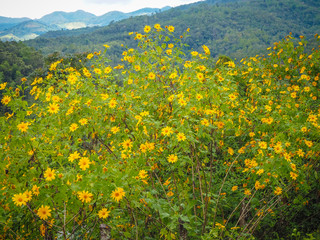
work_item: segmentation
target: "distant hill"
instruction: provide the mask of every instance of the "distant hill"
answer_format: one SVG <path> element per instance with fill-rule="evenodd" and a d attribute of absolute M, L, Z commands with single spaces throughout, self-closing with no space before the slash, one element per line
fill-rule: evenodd
<path fill-rule="evenodd" d="M 8 29 L 15 26 L 16 25 L 18 25 L 20 23 L 31 20 L 30 18 L 15 18 L 1 17 L 0 15 L 0 32 Z"/>
<path fill-rule="evenodd" d="M 89 27 L 96 26 L 105 26 L 112 22 L 117 21 L 131 17 L 142 15 L 151 15 L 165 10 L 170 9 L 170 7 L 160 8 L 145 8 L 129 13 L 125 13 L 117 11 L 113 11 L 105 14 L 101 16 L 97 16 L 93 14 L 80 10 L 73 12 L 69 12 L 57 11 L 46 15 L 41 18 L 36 20 L 32 20 L 27 18 L 10 18 L 0 17 L 0 40 L 7 41 L 16 40 L 14 41 L 32 39 L 46 32 L 51 31 L 65 29 L 69 30 Z"/>
<path fill-rule="evenodd" d="M 53 52 L 60 52 L 63 54 L 67 54 L 79 52 L 96 51 L 103 49 L 103 44 L 108 43 L 111 47 L 109 54 L 114 55 L 121 54 L 121 44 L 129 47 L 136 44 L 128 34 L 130 32 L 142 31 L 145 25 L 153 25 L 159 22 L 162 26 L 171 25 L 175 26 L 177 34 L 180 34 L 188 28 L 190 28 L 190 35 L 185 41 L 193 50 L 201 50 L 201 45 L 206 44 L 211 50 L 212 56 L 227 55 L 233 58 L 240 58 L 244 56 L 259 54 L 273 43 L 279 41 L 291 32 L 296 37 L 303 35 L 310 39 L 314 34 L 320 33 L 320 1 L 316 0 L 232 0 L 225 1 L 219 0 L 208 0 L 206 1 L 180 6 L 160 13 L 149 16 L 140 16 L 116 22 L 104 27 L 98 28 L 93 30 L 89 28 L 83 29 L 81 33 L 75 31 L 51 32 L 35 39 L 25 42 L 30 46 L 32 46 L 45 54 L 49 54 Z"/>
<path fill-rule="evenodd" d="M 11 28 L 5 31 L 1 34 L 0 39 L 4 41 L 8 41 L 15 40 L 15 41 L 20 40 L 25 40 L 32 39 L 44 33 L 49 31 L 58 30 L 59 28 L 53 25 L 47 25 L 38 21 L 33 20 L 29 20 L 18 24 Z"/>

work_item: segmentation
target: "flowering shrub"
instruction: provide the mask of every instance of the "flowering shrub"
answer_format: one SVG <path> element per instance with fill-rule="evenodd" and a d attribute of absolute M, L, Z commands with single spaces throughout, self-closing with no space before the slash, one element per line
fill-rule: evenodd
<path fill-rule="evenodd" d="M 57 237 L 61 239 L 97 239 L 100 235 L 100 224 L 106 224 L 114 239 L 217 239 L 250 239 L 262 221 L 271 221 L 276 216 L 278 207 L 291 203 L 296 193 L 309 191 L 319 164 L 319 59 L 319 50 L 314 50 L 307 55 L 304 50 L 306 43 L 302 37 L 296 46 L 291 36 L 271 47 L 268 56 L 259 56 L 243 59 L 239 65 L 230 60 L 213 63 L 208 46 L 203 46 L 203 52 L 187 52 L 183 42 L 189 31 L 175 39 L 173 25 L 163 28 L 157 23 L 154 27 L 146 26 L 143 33 L 130 33 L 138 43 L 137 49 L 126 49 L 122 55 L 122 65 L 111 66 L 107 56 L 108 44 L 103 53 L 92 53 L 88 55 L 92 65 L 77 69 L 64 65 L 62 60 L 52 64 L 46 77 L 25 81 L 16 89 L 1 87 L 4 98 L 0 101 L 12 110 L 0 118 L 1 134 L 1 168 L 0 181 L 2 185 L 0 201 L 1 225 L 0 233 L 3 239 L 33 239 Z M 28 91 L 33 98 L 31 103 L 24 100 Z"/>

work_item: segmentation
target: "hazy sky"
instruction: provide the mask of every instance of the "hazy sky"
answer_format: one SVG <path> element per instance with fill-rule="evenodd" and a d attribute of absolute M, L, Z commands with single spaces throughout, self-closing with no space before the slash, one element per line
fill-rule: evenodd
<path fill-rule="evenodd" d="M 37 19 L 47 14 L 55 11 L 59 11 L 72 12 L 78 10 L 83 10 L 94 14 L 98 16 L 111 11 L 116 10 L 124 12 L 129 12 L 137 10 L 145 7 L 149 7 L 160 8 L 165 6 L 169 6 L 174 7 L 179 5 L 186 4 L 199 1 L 200 0 L 0 0 L 0 16 L 9 17 L 28 17 L 32 19 Z"/>

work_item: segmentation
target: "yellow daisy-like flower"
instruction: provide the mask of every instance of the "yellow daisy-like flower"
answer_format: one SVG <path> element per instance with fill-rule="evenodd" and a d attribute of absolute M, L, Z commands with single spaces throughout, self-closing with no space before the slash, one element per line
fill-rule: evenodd
<path fill-rule="evenodd" d="M 1 102 L 3 105 L 7 105 L 11 100 L 11 97 L 9 96 L 4 96 L 1 101 Z"/>
<path fill-rule="evenodd" d="M 104 219 L 108 217 L 110 212 L 107 208 L 102 208 L 98 213 L 99 218 L 103 218 Z"/>
<path fill-rule="evenodd" d="M 168 25 L 168 31 L 170 32 L 174 32 L 175 28 L 174 27 L 170 25 L 169 27 Z"/>
<path fill-rule="evenodd" d="M 72 124 L 71 124 L 70 128 L 69 128 L 71 132 L 73 132 L 78 128 L 78 124 L 74 123 Z"/>
<path fill-rule="evenodd" d="M 3 82 L 5 83 L 1 83 L 0 86 L 0 90 L 6 89 L 5 88 L 7 84 L 7 82 Z"/>
<path fill-rule="evenodd" d="M 162 29 L 160 24 L 155 24 L 154 27 L 155 29 L 160 30 Z"/>
<path fill-rule="evenodd" d="M 37 211 L 37 215 L 41 218 L 39 219 L 45 220 L 49 217 L 51 216 L 51 210 L 49 206 L 44 206 L 42 205 Z"/>
<path fill-rule="evenodd" d="M 163 128 L 161 132 L 163 134 L 161 135 L 170 136 L 173 132 L 173 131 L 171 127 L 167 126 L 168 127 Z"/>
<path fill-rule="evenodd" d="M 210 123 L 208 119 L 204 119 L 202 120 L 201 121 L 201 125 L 208 126 L 210 125 Z"/>
<path fill-rule="evenodd" d="M 177 136 L 177 140 L 180 141 L 185 141 L 186 139 L 185 134 L 183 133 L 178 133 Z"/>
<path fill-rule="evenodd" d="M 55 103 L 50 103 L 48 107 L 48 109 L 49 113 L 53 114 L 54 113 L 58 113 L 59 111 L 59 105 Z"/>
<path fill-rule="evenodd" d="M 274 191 L 275 195 L 281 195 L 282 193 L 282 188 L 278 187 L 276 187 L 276 189 Z"/>
<path fill-rule="evenodd" d="M 93 57 L 95 56 L 91 53 L 90 52 L 87 56 L 87 57 L 89 60 Z"/>
<path fill-rule="evenodd" d="M 109 74 L 112 70 L 113 69 L 109 66 L 105 68 L 104 71 L 105 74 Z"/>
<path fill-rule="evenodd" d="M 148 25 L 146 25 L 144 28 L 144 32 L 148 33 L 149 31 L 150 33 L 151 27 Z"/>
<path fill-rule="evenodd" d="M 55 179 L 55 170 L 50 168 L 49 168 L 45 171 L 44 176 L 46 180 L 47 181 L 51 181 Z"/>
<path fill-rule="evenodd" d="M 111 99 L 113 100 L 110 100 L 109 104 L 108 104 L 110 108 L 115 108 L 117 104 L 117 101 L 115 99 Z"/>
<path fill-rule="evenodd" d="M 148 74 L 148 78 L 152 80 L 154 80 L 156 76 L 153 72 L 151 72 Z"/>
<path fill-rule="evenodd" d="M 170 154 L 167 159 L 169 161 L 167 162 L 173 163 L 177 162 L 178 158 L 177 155 L 173 154 Z"/>
<path fill-rule="evenodd" d="M 129 139 L 125 140 L 125 141 L 121 143 L 123 148 L 126 149 L 130 149 L 132 147 L 132 143 L 131 139 Z"/>
<path fill-rule="evenodd" d="M 88 119 L 84 118 L 83 118 L 79 120 L 79 122 L 82 126 L 87 124 L 88 123 Z"/>
<path fill-rule="evenodd" d="M 114 190 L 111 194 L 111 198 L 112 198 L 117 202 L 119 202 L 125 195 L 124 189 L 119 187 L 118 188 Z"/>
<path fill-rule="evenodd" d="M 80 201 L 88 203 L 92 200 L 93 194 L 88 192 L 89 191 L 84 191 L 80 192 L 79 190 L 78 195 L 78 197 Z"/>
<path fill-rule="evenodd" d="M 37 196 L 38 196 L 40 192 L 39 191 L 40 187 L 39 187 L 35 185 L 32 187 L 32 193 Z"/>
<path fill-rule="evenodd" d="M 76 74 L 71 74 L 67 77 L 69 78 L 67 79 L 69 83 L 73 85 L 74 84 L 77 82 L 78 78 Z"/>
<path fill-rule="evenodd" d="M 32 198 L 32 192 L 28 190 L 24 192 L 26 202 L 29 202 Z"/>
<path fill-rule="evenodd" d="M 69 161 L 72 162 L 75 160 L 80 158 L 80 154 L 76 151 L 75 152 L 70 154 L 68 158 Z"/>
<path fill-rule="evenodd" d="M 91 163 L 89 158 L 87 157 L 82 157 L 79 161 L 79 163 L 78 163 L 80 167 L 82 170 L 87 170 L 85 169 L 89 168 Z"/>
<path fill-rule="evenodd" d="M 114 134 L 115 134 L 120 131 L 120 128 L 116 126 L 113 127 L 109 130 Z"/>
<path fill-rule="evenodd" d="M 139 175 L 140 178 L 143 179 L 148 177 L 148 172 L 144 170 L 140 170 L 138 175 Z"/>
<path fill-rule="evenodd" d="M 233 191 L 236 191 L 238 188 L 238 186 L 234 186 L 230 189 Z"/>
<path fill-rule="evenodd" d="M 231 101 L 233 101 L 238 97 L 233 93 L 228 95 Z"/>
<path fill-rule="evenodd" d="M 262 141 L 260 142 L 259 143 L 259 147 L 263 149 L 267 149 L 267 143 L 263 141 Z"/>
<path fill-rule="evenodd" d="M 15 194 L 12 199 L 15 205 L 19 206 L 23 205 L 26 205 L 27 199 L 25 194 L 23 193 L 18 193 L 20 194 Z"/>
<path fill-rule="evenodd" d="M 202 46 L 202 47 L 206 55 L 210 55 L 210 49 L 205 45 Z"/>
<path fill-rule="evenodd" d="M 17 125 L 18 130 L 20 130 L 22 132 L 27 132 L 28 128 L 28 126 L 31 124 L 26 122 L 21 122 L 21 123 Z"/>

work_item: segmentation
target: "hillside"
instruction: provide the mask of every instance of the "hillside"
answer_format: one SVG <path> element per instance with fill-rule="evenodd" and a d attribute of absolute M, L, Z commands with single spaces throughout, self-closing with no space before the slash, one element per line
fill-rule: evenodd
<path fill-rule="evenodd" d="M 172 7 L 165 7 L 163 8 L 143 8 L 132 12 L 126 13 L 118 11 L 113 11 L 99 16 L 80 10 L 73 12 L 56 11 L 46 15 L 39 19 L 33 20 L 26 18 L 14 18 L 0 17 L 0 40 L 5 41 L 22 41 L 35 38 L 49 31 L 54 31 L 67 29 L 70 30 L 83 28 L 97 26 L 105 26 L 112 22 L 132 17 L 143 15 L 150 15 L 170 9 Z"/>
<path fill-rule="evenodd" d="M 222 55 L 228 55 L 234 58 L 238 58 L 245 55 L 253 55 L 260 52 L 272 43 L 278 41 L 287 35 L 292 32 L 294 36 L 305 35 L 309 37 L 320 31 L 320 13 L 319 2 L 315 0 L 285 0 L 280 2 L 276 0 L 266 0 L 262 1 L 250 0 L 229 1 L 225 4 L 220 1 L 210 0 L 208 1 L 186 5 L 170 9 L 170 10 L 149 16 L 141 16 L 116 22 L 91 32 L 88 28 L 83 34 L 75 36 L 62 36 L 61 32 L 55 33 L 60 37 L 54 38 L 54 32 L 50 32 L 50 38 L 45 36 L 27 42 L 28 45 L 40 50 L 45 54 L 49 54 L 55 51 L 59 51 L 64 54 L 87 51 L 92 51 L 102 49 L 102 45 L 107 42 L 112 46 L 120 46 L 121 44 L 132 46 L 132 42 L 128 37 L 129 32 L 142 31 L 144 25 L 152 25 L 156 23 L 163 25 L 174 25 L 178 34 L 190 27 L 190 36 L 187 41 L 191 48 L 198 50 L 202 44 L 208 45 L 214 56 Z"/>

